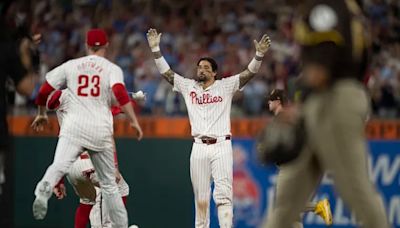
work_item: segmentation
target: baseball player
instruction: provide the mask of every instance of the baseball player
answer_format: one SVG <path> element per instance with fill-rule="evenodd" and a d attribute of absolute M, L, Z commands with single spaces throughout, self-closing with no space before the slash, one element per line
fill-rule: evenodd
<path fill-rule="evenodd" d="M 100 29 L 93 29 L 88 31 L 86 39 L 87 56 L 71 60 L 59 66 L 47 73 L 45 82 L 40 89 L 36 102 L 39 108 L 38 113 L 32 125 L 33 129 L 37 131 L 43 130 L 44 126 L 48 121 L 45 105 L 49 94 L 56 89 L 66 88 L 70 94 L 68 109 L 62 123 L 53 163 L 48 168 L 42 179 L 37 185 L 35 191 L 35 200 L 33 204 L 33 214 L 36 219 L 44 219 L 47 212 L 47 204 L 55 185 L 68 171 L 73 163 L 84 150 L 88 150 L 94 167 L 96 171 L 102 191 L 102 196 L 108 209 L 111 222 L 113 227 L 121 227 L 126 228 L 128 224 L 127 213 L 122 201 L 115 178 L 115 170 L 113 150 L 113 118 L 110 110 L 112 94 L 114 94 L 123 111 L 129 118 L 131 127 L 137 129 L 139 141 L 143 135 L 137 120 L 124 85 L 122 69 L 104 58 L 108 42 L 106 33 Z"/>
<path fill-rule="evenodd" d="M 111 223 L 107 212 L 104 208 L 104 204 L 98 182 L 93 165 L 87 152 L 83 152 L 73 164 L 66 177 L 74 189 L 76 193 L 80 198 L 80 203 L 75 214 L 75 228 L 85 228 L 90 219 L 91 227 L 110 227 Z M 47 109 L 56 111 L 58 121 L 60 126 L 65 115 L 68 110 L 69 98 L 68 90 L 56 90 L 49 98 L 47 104 Z M 114 158 L 116 169 L 116 178 L 121 196 L 125 205 L 129 191 L 129 187 L 120 173 L 119 174 L 117 155 L 115 151 Z M 64 177 L 55 187 L 53 191 L 58 199 L 63 199 L 66 195 L 64 183 Z M 145 100 L 145 94 L 141 91 L 131 94 L 131 96 L 135 101 L 141 101 Z M 117 106 L 113 106 L 112 109 L 113 115 L 118 115 L 121 109 Z"/>
<path fill-rule="evenodd" d="M 313 212 L 321 217 L 327 225 L 332 225 L 332 215 L 329 201 L 327 199 L 323 199 L 316 203 L 308 202 L 303 212 Z M 270 94 L 268 98 L 268 107 L 271 112 L 276 116 L 280 114 L 285 107 L 288 101 L 284 90 L 274 89 Z M 290 163 L 285 164 L 278 164 L 279 171 L 276 186 L 276 195 L 279 195 L 281 191 L 281 186 L 286 184 L 282 183 L 288 180 L 285 177 L 288 167 L 290 167 Z M 291 226 L 294 228 L 303 228 L 302 220 L 302 216 L 299 216 L 297 221 Z M 281 198 L 276 197 L 278 201 Z"/>
<path fill-rule="evenodd" d="M 302 151 L 286 170 L 284 182 L 280 188 L 280 193 L 277 197 L 279 201 L 272 211 L 264 228 L 286 228 L 290 226 L 313 194 L 320 181 L 323 174 L 328 171 L 333 177 L 335 188 L 344 201 L 354 213 L 359 223 L 365 228 L 390 228 L 382 199 L 377 192 L 368 175 L 367 148 L 365 137 L 365 121 L 367 117 L 369 106 L 369 99 L 362 83 L 368 63 L 369 35 L 362 11 L 355 0 L 295 0 L 299 15 L 295 24 L 295 38 L 301 45 L 301 53 L 303 62 L 304 84 L 310 89 L 310 93 L 301 106 L 301 110 L 287 109 L 283 111 L 278 121 L 291 123 L 292 125 L 303 122 L 306 135 Z M 296 135 L 297 128 L 287 135 Z"/>
<path fill-rule="evenodd" d="M 73 187 L 76 193 L 80 198 L 80 203 L 76 211 L 74 228 L 85 228 L 90 219 L 91 228 L 111 227 L 111 223 L 109 219 L 108 212 L 105 206 L 98 180 L 88 153 L 84 152 L 80 156 L 73 164 L 68 172 L 67 177 L 68 180 Z M 129 195 L 129 187 L 121 175 L 116 176 L 116 177 L 120 194 L 125 205 L 126 205 L 127 196 Z M 66 196 L 64 177 L 55 187 L 53 191 L 58 199 L 62 199 Z"/>
<path fill-rule="evenodd" d="M 211 183 L 213 180 L 215 186 L 213 196 L 215 202 L 217 206 L 219 223 L 220 227 L 224 228 L 228 228 L 232 227 L 233 218 L 232 197 L 232 171 L 233 167 L 230 125 L 230 119 L 231 103 L 234 93 L 243 87 L 249 80 L 253 78 L 260 68 L 264 54 L 266 53 L 270 46 L 270 38 L 264 34 L 260 41 L 254 41 L 256 50 L 256 54 L 246 69 L 239 74 L 226 78 L 220 80 L 216 80 L 217 72 L 217 63 L 212 58 L 206 57 L 199 59 L 197 66 L 197 76 L 193 79 L 183 77 L 172 71 L 162 55 L 159 48 L 161 34 L 154 29 L 150 29 L 147 34 L 148 43 L 154 55 L 157 68 L 164 78 L 173 86 L 173 90 L 181 93 L 185 101 L 187 107 L 191 128 L 191 132 L 194 139 L 190 161 L 190 173 L 194 192 L 196 213 L 195 218 L 195 227 L 202 228 L 209 227 L 209 212 L 211 188 Z"/>

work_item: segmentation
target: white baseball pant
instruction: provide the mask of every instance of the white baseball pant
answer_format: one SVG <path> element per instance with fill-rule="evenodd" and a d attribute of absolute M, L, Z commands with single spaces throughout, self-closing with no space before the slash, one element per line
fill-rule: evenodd
<path fill-rule="evenodd" d="M 109 211 L 106 204 L 104 203 L 104 199 L 102 196 L 101 189 L 97 187 L 96 188 L 96 192 L 97 194 L 95 203 L 91 210 L 89 218 L 90 218 L 91 227 L 94 228 L 112 228 L 111 223 L 109 215 Z M 124 197 L 129 195 L 129 187 L 125 180 L 124 180 L 122 176 L 121 179 L 118 185 L 121 196 Z"/>
<path fill-rule="evenodd" d="M 233 195 L 232 186 L 233 176 L 232 171 L 233 167 L 232 148 L 231 140 L 226 140 L 224 141 L 209 145 L 195 142 L 193 144 L 190 161 L 190 170 L 192 183 L 194 192 L 196 213 L 195 216 L 195 228 L 208 228 L 210 224 L 210 207 L 211 182 L 214 181 L 214 188 L 213 197 L 218 209 L 218 214 L 219 224 L 221 228 L 232 228 L 233 212 L 232 199 Z"/>
<path fill-rule="evenodd" d="M 101 194 L 101 189 L 95 186 L 95 184 L 98 184 L 98 179 L 92 163 L 89 157 L 85 158 L 81 158 L 84 154 L 74 162 L 68 173 L 67 178 L 70 183 L 73 187 L 77 195 L 79 196 L 81 204 L 94 205 L 90 212 L 90 222 L 92 228 L 111 227 L 111 223 L 103 198 Z M 121 179 L 118 183 L 118 188 L 120 193 L 122 197 L 129 195 L 129 186 L 121 175 Z"/>
<path fill-rule="evenodd" d="M 104 200 L 109 209 L 110 218 L 113 224 L 113 227 L 120 228 L 126 228 L 128 224 L 127 212 L 124 205 L 115 180 L 115 171 L 113 147 L 112 143 L 108 144 L 102 152 L 96 152 L 90 151 L 90 156 L 94 167 L 98 176 Z M 35 188 L 35 195 L 40 195 L 40 189 L 51 187 L 49 188 L 53 189 L 57 182 L 66 174 L 73 163 L 84 149 L 84 148 L 68 138 L 61 136 L 58 141 L 53 162 L 48 168 L 42 179 Z M 45 196 L 49 198 L 53 195 L 51 193 Z"/>
<path fill-rule="evenodd" d="M 99 183 L 98 179 L 91 161 L 88 157 L 87 159 L 78 158 L 73 164 L 69 170 L 67 176 L 66 176 L 69 182 L 73 187 L 76 193 L 80 199 L 80 203 L 94 205 L 96 200 L 96 190 L 94 184 Z"/>

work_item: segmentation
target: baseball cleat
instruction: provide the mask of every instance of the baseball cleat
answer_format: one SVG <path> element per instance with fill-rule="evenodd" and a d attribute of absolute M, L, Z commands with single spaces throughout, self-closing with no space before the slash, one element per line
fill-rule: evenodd
<path fill-rule="evenodd" d="M 326 199 L 324 199 L 318 202 L 314 211 L 314 213 L 318 215 L 324 220 L 325 224 L 330 226 L 333 222 L 331 209 L 329 201 Z"/>
<path fill-rule="evenodd" d="M 39 197 L 41 196 L 37 197 L 36 198 L 33 204 L 33 215 L 36 220 L 40 220 L 44 219 L 47 213 L 47 199 L 44 197 Z"/>
<path fill-rule="evenodd" d="M 33 208 L 33 215 L 36 220 L 40 220 L 44 219 L 47 213 L 48 201 L 49 197 L 47 196 L 51 196 L 52 192 L 50 190 L 50 186 L 48 182 L 42 182 L 38 188 L 36 192 L 35 190 L 36 197 L 33 203 L 32 210 Z"/>

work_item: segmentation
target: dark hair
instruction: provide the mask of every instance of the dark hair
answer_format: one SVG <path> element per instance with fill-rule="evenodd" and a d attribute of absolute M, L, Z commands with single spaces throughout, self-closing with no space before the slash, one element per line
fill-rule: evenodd
<path fill-rule="evenodd" d="M 105 45 L 101 46 L 88 46 L 88 49 L 92 51 L 92 52 L 96 52 L 100 50 L 101 49 L 105 48 Z"/>
<path fill-rule="evenodd" d="M 281 102 L 282 106 L 286 105 L 288 102 L 287 96 L 284 90 L 277 89 L 273 89 L 275 90 L 272 90 L 268 97 L 268 101 L 280 100 L 279 101 Z"/>
<path fill-rule="evenodd" d="M 212 58 L 210 57 L 201 57 L 197 64 L 197 67 L 201 61 L 208 61 L 211 65 L 212 70 L 213 72 L 217 72 L 218 68 L 217 62 Z"/>

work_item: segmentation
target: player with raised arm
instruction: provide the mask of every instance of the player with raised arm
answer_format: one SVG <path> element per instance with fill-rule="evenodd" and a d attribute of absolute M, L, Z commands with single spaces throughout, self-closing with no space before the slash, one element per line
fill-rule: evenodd
<path fill-rule="evenodd" d="M 168 64 L 161 54 L 159 46 L 160 42 L 161 34 L 154 29 L 150 29 L 147 34 L 148 43 L 154 55 L 156 65 L 159 71 L 162 75 L 173 87 L 174 91 L 180 92 L 183 96 L 187 107 L 190 122 L 194 139 L 190 161 L 190 170 L 195 199 L 196 216 L 195 227 L 202 228 L 209 227 L 209 214 L 211 187 L 211 180 L 214 180 L 214 187 L 213 197 L 217 206 L 219 223 L 220 227 L 225 228 L 231 228 L 233 218 L 232 195 L 232 170 L 233 166 L 230 124 L 230 115 L 232 99 L 234 93 L 243 87 L 247 82 L 253 78 L 258 71 L 261 65 L 263 56 L 268 50 L 270 46 L 270 38 L 264 34 L 259 42 L 254 40 L 256 50 L 256 54 L 246 69 L 239 74 L 216 81 L 217 71 L 217 64 L 212 58 L 206 57 L 199 59 L 197 66 L 197 77 L 193 79 L 183 77 L 171 70 Z"/>
<path fill-rule="evenodd" d="M 127 213 L 122 201 L 115 179 L 115 171 L 113 147 L 113 118 L 110 110 L 113 93 L 122 109 L 129 119 L 131 126 L 137 130 L 139 140 L 142 136 L 142 131 L 136 118 L 123 82 L 123 76 L 121 68 L 104 58 L 108 43 L 107 33 L 100 29 L 93 29 L 88 31 L 86 40 L 87 56 L 68 61 L 47 73 L 45 82 L 40 89 L 36 102 L 38 106 L 38 114 L 32 124 L 33 129 L 38 131 L 42 130 L 48 121 L 45 105 L 49 94 L 56 89 L 66 88 L 70 95 L 70 103 L 61 128 L 53 162 L 48 168 L 42 179 L 37 185 L 35 191 L 36 198 L 33 204 L 33 214 L 36 219 L 44 219 L 47 212 L 47 204 L 55 185 L 67 172 L 73 163 L 84 150 L 88 150 L 95 169 L 97 173 L 102 191 L 102 195 L 107 206 L 113 227 L 128 227 Z"/>

